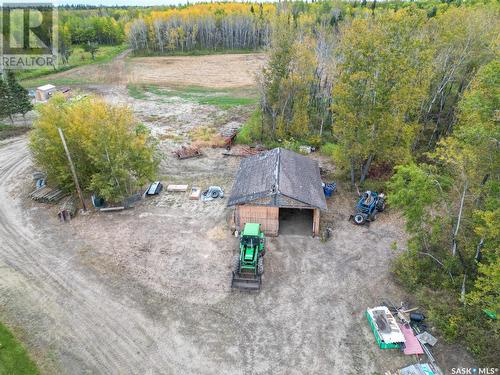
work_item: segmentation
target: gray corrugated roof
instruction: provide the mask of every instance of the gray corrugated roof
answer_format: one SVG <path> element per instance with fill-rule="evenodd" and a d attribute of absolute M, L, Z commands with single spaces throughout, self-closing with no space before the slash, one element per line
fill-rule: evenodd
<path fill-rule="evenodd" d="M 320 209 L 326 209 L 326 202 L 322 187 L 318 163 L 310 158 L 282 148 L 274 149 L 242 160 L 231 193 L 228 204 L 230 206 L 247 203 L 260 198 L 274 196 L 280 194 Z"/>

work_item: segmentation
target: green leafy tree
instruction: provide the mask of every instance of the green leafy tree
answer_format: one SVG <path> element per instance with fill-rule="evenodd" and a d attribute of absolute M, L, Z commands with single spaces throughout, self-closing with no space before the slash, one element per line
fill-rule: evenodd
<path fill-rule="evenodd" d="M 424 11 L 400 11 L 372 18 L 355 19 L 343 28 L 338 54 L 338 76 L 333 89 L 333 111 L 334 115 L 333 132 L 338 142 L 343 148 L 350 165 L 351 181 L 353 185 L 358 177 L 361 185 L 366 178 L 373 162 L 379 161 L 399 163 L 409 160 L 411 156 L 411 144 L 415 134 L 416 126 L 415 116 L 427 94 L 429 83 L 429 59 L 431 55 L 427 38 L 422 29 L 427 18 Z"/>
<path fill-rule="evenodd" d="M 88 97 L 82 100 L 69 102 L 61 95 L 57 95 L 39 109 L 39 118 L 35 121 L 30 140 L 30 146 L 36 163 L 47 172 L 49 178 L 67 190 L 74 191 L 74 185 L 57 128 L 63 129 L 68 146 L 71 153 L 82 189 L 88 192 L 94 192 L 108 200 L 119 201 L 136 191 L 146 183 L 155 178 L 159 160 L 156 153 L 156 144 L 146 128 L 135 121 L 129 108 L 109 105 L 98 97 Z"/>
<path fill-rule="evenodd" d="M 69 64 L 69 59 L 73 51 L 71 41 L 71 36 L 70 31 L 68 25 L 63 26 L 58 29 L 59 35 L 58 39 L 59 47 L 59 53 L 63 64 L 65 65 Z"/>
<path fill-rule="evenodd" d="M 396 260 L 394 269 L 399 278 L 413 289 L 417 289 L 426 296 L 424 301 L 437 324 L 449 339 L 462 339 L 484 364 L 495 364 L 500 332 L 498 321 L 489 319 L 483 311 L 498 313 L 500 306 L 500 235 L 498 223 L 500 219 L 500 131 L 497 112 L 500 104 L 500 62 L 492 61 L 480 69 L 459 104 L 457 123 L 452 134 L 439 142 L 436 151 L 425 156 L 434 165 L 414 164 L 398 167 L 389 184 L 389 203 L 403 211 L 410 234 L 409 249 Z M 426 292 L 426 288 L 431 288 L 440 298 L 431 297 Z M 446 300 L 446 307 L 441 302 Z"/>
<path fill-rule="evenodd" d="M 83 50 L 91 54 L 92 61 L 93 60 L 95 60 L 95 55 L 99 49 L 99 44 L 96 42 L 88 41 L 87 43 L 83 45 Z"/>

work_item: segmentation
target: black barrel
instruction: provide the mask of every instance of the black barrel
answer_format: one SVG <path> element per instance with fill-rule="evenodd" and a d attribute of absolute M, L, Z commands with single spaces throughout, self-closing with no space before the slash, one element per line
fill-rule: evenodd
<path fill-rule="evenodd" d="M 421 313 L 411 312 L 410 315 L 410 320 L 414 322 L 421 322 L 425 320 L 425 315 Z"/>

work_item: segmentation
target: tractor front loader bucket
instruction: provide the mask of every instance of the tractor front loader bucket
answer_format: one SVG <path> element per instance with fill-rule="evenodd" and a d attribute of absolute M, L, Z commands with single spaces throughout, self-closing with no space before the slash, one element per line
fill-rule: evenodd
<path fill-rule="evenodd" d="M 233 274 L 231 285 L 232 288 L 248 291 L 256 291 L 260 290 L 261 284 L 261 276 L 249 275 L 241 274 L 237 275 L 234 271 Z"/>

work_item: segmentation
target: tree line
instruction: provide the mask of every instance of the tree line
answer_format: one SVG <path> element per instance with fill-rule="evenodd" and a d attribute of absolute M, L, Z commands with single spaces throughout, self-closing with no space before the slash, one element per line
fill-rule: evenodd
<path fill-rule="evenodd" d="M 162 53 L 172 51 L 217 50 L 241 50 L 258 49 L 268 44 L 270 28 L 268 14 L 270 6 L 261 4 L 203 4 L 181 9 L 174 8 L 166 11 L 154 12 L 148 16 L 138 18 L 129 24 L 127 28 L 128 41 L 134 51 L 140 53 Z"/>

